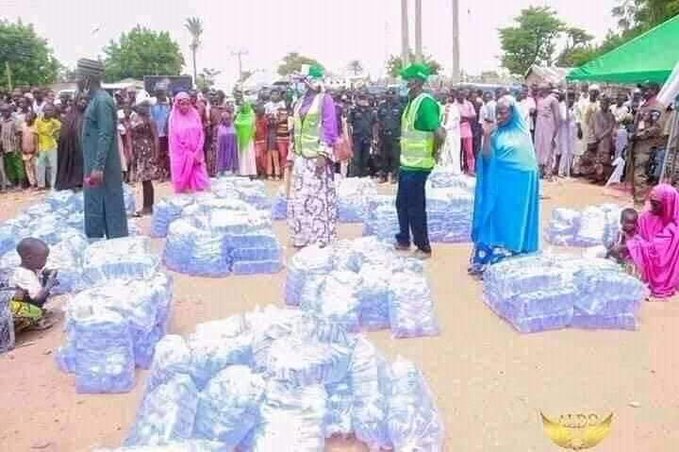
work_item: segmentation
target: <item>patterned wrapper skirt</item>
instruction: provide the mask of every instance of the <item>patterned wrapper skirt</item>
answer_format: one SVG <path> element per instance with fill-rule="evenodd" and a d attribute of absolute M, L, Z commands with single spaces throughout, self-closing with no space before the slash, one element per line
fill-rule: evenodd
<path fill-rule="evenodd" d="M 295 156 L 291 179 L 291 190 L 288 205 L 288 221 L 292 245 L 296 247 L 303 247 L 316 244 L 322 246 L 326 246 L 337 238 L 337 196 L 334 181 L 334 165 L 328 164 L 321 168 L 316 168 L 316 160 Z"/>

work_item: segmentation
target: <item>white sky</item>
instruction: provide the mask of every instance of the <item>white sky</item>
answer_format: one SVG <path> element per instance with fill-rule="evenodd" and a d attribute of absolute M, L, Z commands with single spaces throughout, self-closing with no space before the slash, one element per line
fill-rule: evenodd
<path fill-rule="evenodd" d="M 0 15 L 13 20 L 19 17 L 34 24 L 37 31 L 48 40 L 60 61 L 70 67 L 81 56 L 95 57 L 106 43 L 138 23 L 153 29 L 169 31 L 182 48 L 187 66 L 185 73 L 190 73 L 189 35 L 182 26 L 185 18 L 191 16 L 201 17 L 204 25 L 203 45 L 198 54 L 198 68 L 215 68 L 222 71 L 219 82 L 224 83 L 235 78 L 238 64 L 230 52 L 244 48 L 249 52 L 243 59 L 244 69 L 271 69 L 288 51 L 296 51 L 316 58 L 330 70 L 342 70 L 351 59 L 359 59 L 372 76 L 381 76 L 388 54 L 400 53 L 400 0 L 74 0 L 0 0 Z M 617 0 L 460 0 L 460 36 L 462 69 L 469 74 L 499 67 L 500 46 L 497 29 L 510 24 L 521 9 L 530 5 L 552 6 L 566 23 L 586 29 L 600 40 L 616 23 L 609 12 Z M 450 71 L 452 55 L 452 25 L 451 0 L 423 0 L 423 47 Z M 414 46 L 414 2 L 410 0 L 411 47 Z"/>

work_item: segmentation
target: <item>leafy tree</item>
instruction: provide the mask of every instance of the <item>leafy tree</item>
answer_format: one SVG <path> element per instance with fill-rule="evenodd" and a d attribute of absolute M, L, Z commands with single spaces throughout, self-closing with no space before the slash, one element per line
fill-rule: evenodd
<path fill-rule="evenodd" d="M 351 60 L 348 65 L 348 69 L 356 76 L 362 73 L 364 69 L 362 63 L 358 60 Z"/>
<path fill-rule="evenodd" d="M 215 69 L 204 68 L 198 75 L 196 79 L 196 87 L 201 91 L 212 88 L 215 84 L 215 78 L 222 72 Z"/>
<path fill-rule="evenodd" d="M 105 57 L 105 79 L 109 82 L 126 78 L 134 78 L 141 79 L 145 75 L 179 75 L 184 62 L 179 46 L 170 36 L 168 32 L 156 32 L 138 25 L 128 32 L 122 34 L 117 42 L 113 41 L 104 49 Z"/>
<path fill-rule="evenodd" d="M 590 44 L 593 38 L 594 37 L 586 32 L 586 31 L 576 27 L 570 27 L 565 30 L 566 40 L 566 46 L 561 53 L 558 59 L 557 64 L 563 67 L 573 67 L 581 65 L 585 61 L 596 51 Z"/>
<path fill-rule="evenodd" d="M 196 53 L 201 44 L 201 38 L 203 31 L 203 27 L 201 19 L 196 17 L 191 17 L 186 19 L 184 26 L 191 35 L 192 39 L 190 45 L 190 49 L 192 53 L 193 75 L 197 83 L 198 76 L 197 72 L 196 57 Z"/>
<path fill-rule="evenodd" d="M 400 55 L 391 55 L 386 63 L 386 67 L 389 75 L 394 78 L 398 77 L 400 72 L 403 68 L 403 64 L 402 59 Z M 425 64 L 428 65 L 431 70 L 431 75 L 435 75 L 439 73 L 441 69 L 440 63 L 433 59 L 433 57 L 429 55 L 424 55 L 423 58 Z M 415 61 L 415 55 L 411 50 L 409 57 L 409 61 Z"/>
<path fill-rule="evenodd" d="M 284 57 L 281 64 L 278 68 L 278 74 L 282 76 L 290 75 L 292 73 L 301 71 L 303 65 L 310 65 L 319 64 L 319 62 L 313 58 L 302 55 L 296 52 L 291 52 Z"/>
<path fill-rule="evenodd" d="M 502 49 L 504 53 L 502 57 L 502 65 L 513 74 L 522 75 L 534 64 L 549 65 L 553 63 L 557 40 L 559 36 L 565 28 L 564 24 L 557 16 L 555 11 L 548 7 L 531 7 L 522 10 L 519 16 L 515 18 L 516 25 L 499 29 Z"/>
<path fill-rule="evenodd" d="M 25 25 L 20 20 L 15 23 L 0 19 L 0 71 L 2 75 L 0 83 L 10 88 L 10 79 L 13 86 L 32 85 L 43 85 L 51 83 L 56 79 L 58 71 L 60 65 L 53 55 L 51 49 L 47 46 L 47 41 L 36 34 L 31 24 Z"/>

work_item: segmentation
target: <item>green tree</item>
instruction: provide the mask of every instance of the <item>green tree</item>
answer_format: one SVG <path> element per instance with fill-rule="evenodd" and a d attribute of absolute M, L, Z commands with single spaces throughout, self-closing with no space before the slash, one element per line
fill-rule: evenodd
<path fill-rule="evenodd" d="M 594 37 L 578 27 L 570 27 L 565 30 L 566 41 L 566 45 L 559 56 L 557 64 L 563 67 L 575 67 L 580 65 L 589 58 L 596 51 L 590 44 Z"/>
<path fill-rule="evenodd" d="M 403 68 L 403 64 L 402 59 L 400 55 L 391 55 L 387 61 L 386 66 L 388 73 L 391 77 L 395 78 L 399 77 L 399 73 Z M 433 59 L 433 57 L 429 55 L 424 55 L 423 58 L 425 64 L 428 65 L 431 70 L 431 75 L 435 75 L 439 73 L 441 69 L 440 63 Z M 415 61 L 415 55 L 411 50 L 409 57 L 409 61 Z"/>
<path fill-rule="evenodd" d="M 196 17 L 192 17 L 186 19 L 184 26 L 191 35 L 192 39 L 190 45 L 190 49 L 192 53 L 193 75 L 197 83 L 198 76 L 197 72 L 196 53 L 201 44 L 201 38 L 203 31 L 203 27 L 201 19 Z"/>
<path fill-rule="evenodd" d="M 295 72 L 299 72 L 302 68 L 303 65 L 309 65 L 320 64 L 316 59 L 302 55 L 296 52 L 291 52 L 284 57 L 277 71 L 279 75 L 284 76 L 289 75 Z"/>
<path fill-rule="evenodd" d="M 347 67 L 354 75 L 355 76 L 357 76 L 362 73 L 364 69 L 362 63 L 358 60 L 354 60 L 350 61 Z"/>
<path fill-rule="evenodd" d="M 196 87 L 201 91 L 212 88 L 215 84 L 215 78 L 222 72 L 215 69 L 204 68 L 198 75 L 196 79 Z"/>
<path fill-rule="evenodd" d="M 6 20 L 0 20 L 0 75 L 0 84 L 9 87 L 27 85 L 44 85 L 54 82 L 57 76 L 60 65 L 53 55 L 45 40 L 37 35 L 31 24 L 23 24 L 20 20 L 14 23 Z"/>
<path fill-rule="evenodd" d="M 122 34 L 117 42 L 113 41 L 104 49 L 105 57 L 105 79 L 109 82 L 126 78 L 133 78 L 140 79 L 147 75 L 179 75 L 184 63 L 183 57 L 178 45 L 167 32 L 157 32 L 138 25 L 128 32 Z"/>
<path fill-rule="evenodd" d="M 519 16 L 514 19 L 515 25 L 499 29 L 502 51 L 502 65 L 513 74 L 522 75 L 534 64 L 549 65 L 553 64 L 557 40 L 565 27 L 564 23 L 558 18 L 555 11 L 548 7 L 531 7 L 522 10 Z"/>

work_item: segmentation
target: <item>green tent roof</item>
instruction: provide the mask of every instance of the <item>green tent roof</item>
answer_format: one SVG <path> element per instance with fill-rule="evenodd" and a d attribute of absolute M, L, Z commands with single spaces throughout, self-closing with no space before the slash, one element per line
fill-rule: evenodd
<path fill-rule="evenodd" d="M 679 58 L 679 14 L 652 29 L 605 54 L 571 71 L 567 76 L 567 80 L 582 81 L 596 81 L 613 83 L 628 84 L 648 82 L 656 82 L 662 84 L 669 76 Z"/>

